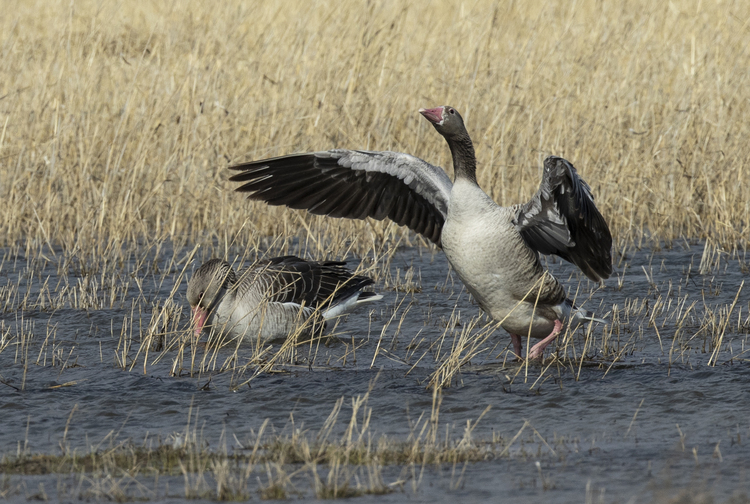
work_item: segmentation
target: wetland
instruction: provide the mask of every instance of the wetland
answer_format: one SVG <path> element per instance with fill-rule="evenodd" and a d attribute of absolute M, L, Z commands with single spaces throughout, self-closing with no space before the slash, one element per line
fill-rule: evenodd
<path fill-rule="evenodd" d="M 0 352 L 0 497 L 8 502 L 101 500 L 163 502 L 272 499 L 293 501 L 349 498 L 356 502 L 432 502 L 741 503 L 750 501 L 750 390 L 749 199 L 750 124 L 748 26 L 750 3 L 742 1 L 626 2 L 577 1 L 477 2 L 328 2 L 50 1 L 0 0 Z M 538 188 L 543 158 L 554 154 L 570 160 L 587 183 L 612 232 L 615 273 L 600 286 L 566 262 L 543 259 L 574 300 L 606 320 L 560 336 L 539 362 L 516 361 L 507 334 L 482 315 L 435 245 L 387 221 L 343 221 L 248 201 L 227 181 L 231 164 L 292 153 L 341 148 L 405 152 L 442 166 L 453 176 L 449 149 L 417 110 L 447 104 L 461 111 L 476 148 L 478 184 L 500 205 L 526 202 Z M 333 324 L 321 339 L 238 346 L 195 337 L 185 296 L 187 281 L 202 262 L 218 256 L 238 266 L 285 253 L 315 260 L 345 260 L 357 273 L 371 276 L 382 300 Z"/>
<path fill-rule="evenodd" d="M 747 273 L 743 257 L 722 254 L 708 243 L 683 243 L 661 251 L 631 249 L 620 255 L 619 276 L 605 289 L 593 284 L 565 262 L 548 264 L 589 309 L 605 310 L 608 322 L 566 334 L 542 362 L 522 363 L 510 355 L 510 338 L 481 315 L 439 251 L 402 247 L 379 267 L 382 302 L 341 320 L 325 339 L 298 345 L 232 345 L 214 349 L 192 335 L 184 279 L 199 264 L 194 249 L 167 249 L 138 258 L 136 253 L 116 271 L 82 277 L 62 253 L 43 250 L 34 256 L 50 258 L 35 264 L 18 251 L 6 250 L 2 271 L 7 285 L 4 302 L 24 309 L 2 315 L 2 448 L 5 498 L 24 500 L 29 497 L 169 500 L 184 497 L 207 499 L 259 496 L 281 498 L 358 496 L 380 500 L 488 500 L 499 491 L 516 501 L 574 502 L 584 495 L 593 502 L 646 502 L 684 489 L 724 499 L 747 495 L 750 356 L 750 308 L 742 293 Z"/>

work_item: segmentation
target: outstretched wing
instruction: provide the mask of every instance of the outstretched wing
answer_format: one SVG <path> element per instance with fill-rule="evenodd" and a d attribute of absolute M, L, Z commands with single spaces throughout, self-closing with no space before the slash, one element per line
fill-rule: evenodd
<path fill-rule="evenodd" d="M 237 165 L 229 168 L 242 172 L 230 177 L 231 181 L 245 183 L 235 190 L 250 193 L 250 199 L 265 201 L 272 205 L 283 205 L 297 209 L 305 209 L 314 214 L 359 219 L 370 217 L 381 220 L 387 217 L 400 225 L 404 225 L 439 245 L 442 228 L 446 216 L 452 183 L 444 170 L 413 156 L 401 153 L 346 150 L 341 149 L 302 154 L 295 154 Z"/>
<path fill-rule="evenodd" d="M 522 205 L 516 205 L 515 225 L 529 247 L 543 254 L 555 254 L 579 267 L 586 276 L 595 281 L 607 278 L 612 274 L 612 262 L 611 255 L 612 239 L 607 223 L 596 207 L 589 185 L 579 177 L 573 165 L 563 158 L 551 156 L 544 161 L 544 172 L 540 188 L 530 201 Z"/>

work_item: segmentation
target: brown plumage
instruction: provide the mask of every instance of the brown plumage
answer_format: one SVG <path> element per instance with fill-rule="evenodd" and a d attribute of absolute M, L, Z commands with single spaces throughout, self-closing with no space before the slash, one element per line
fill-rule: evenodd
<path fill-rule="evenodd" d="M 268 340 L 286 337 L 311 318 L 307 334 L 314 330 L 323 331 L 326 320 L 345 314 L 363 303 L 379 300 L 383 297 L 371 292 L 362 292 L 363 288 L 374 283 L 369 277 L 354 274 L 341 262 L 323 262 L 307 261 L 294 256 L 284 256 L 258 262 L 237 275 L 228 262 L 220 259 L 212 259 L 202 265 L 195 273 L 188 284 L 187 297 L 193 312 L 196 334 L 200 333 L 204 327 L 212 328 L 224 337 Z"/>

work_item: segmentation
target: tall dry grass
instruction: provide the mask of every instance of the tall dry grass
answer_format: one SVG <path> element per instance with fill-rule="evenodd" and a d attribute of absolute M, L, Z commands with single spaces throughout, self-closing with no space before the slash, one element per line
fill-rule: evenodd
<path fill-rule="evenodd" d="M 0 198 L 0 235 L 3 245 L 27 242 L 103 254 L 126 241 L 233 244 L 259 244 L 258 237 L 284 233 L 330 251 L 309 236 L 334 240 L 355 239 L 354 251 L 364 252 L 403 232 L 385 223 L 331 223 L 296 212 L 243 202 L 226 181 L 228 163 L 293 152 L 341 147 L 406 151 L 451 169 L 445 143 L 416 112 L 419 107 L 450 103 L 464 114 L 478 150 L 481 184 L 501 205 L 526 200 L 537 187 L 542 158 L 554 153 L 570 159 L 589 183 L 620 245 L 686 237 L 709 237 L 726 247 L 745 247 L 750 229 L 749 127 L 750 123 L 749 74 L 750 4 L 744 1 L 624 2 L 411 2 L 335 2 L 327 1 L 203 2 L 25 1 L 3 0 L 0 21 Z"/>

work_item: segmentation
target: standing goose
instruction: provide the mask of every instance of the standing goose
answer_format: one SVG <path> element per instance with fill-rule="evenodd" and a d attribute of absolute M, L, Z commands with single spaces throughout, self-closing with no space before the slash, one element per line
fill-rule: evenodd
<path fill-rule="evenodd" d="M 287 337 L 312 317 L 311 325 L 302 333 L 307 335 L 322 332 L 326 320 L 343 315 L 365 303 L 378 300 L 383 297 L 372 292 L 361 292 L 362 288 L 372 284 L 373 280 L 365 276 L 356 276 L 341 262 L 318 262 L 306 261 L 294 256 L 283 256 L 259 262 L 240 272 L 239 278 L 228 262 L 220 259 L 211 259 L 200 267 L 188 283 L 187 297 L 193 313 L 196 335 L 200 334 L 204 327 L 214 328 L 222 337 L 259 339 L 263 341 Z"/>
<path fill-rule="evenodd" d="M 415 231 L 442 247 L 450 263 L 482 309 L 501 324 L 511 335 L 515 353 L 521 358 L 521 338 L 529 336 L 542 340 L 530 349 L 528 358 L 541 357 L 545 348 L 559 335 L 568 321 L 575 326 L 582 320 L 593 320 L 593 314 L 574 305 L 559 282 L 542 267 L 538 254 L 555 254 L 579 267 L 588 278 L 598 282 L 612 275 L 611 235 L 604 219 L 595 206 L 589 186 L 578 175 L 572 164 L 559 157 L 547 157 L 539 190 L 527 203 L 500 207 L 479 187 L 476 177 L 476 160 L 473 145 L 460 114 L 453 107 L 443 106 L 419 111 L 448 142 L 454 164 L 455 182 L 451 182 L 444 170 L 406 153 L 337 150 L 290 155 L 233 166 L 239 172 L 229 180 L 245 183 L 236 190 L 250 193 L 249 198 L 334 217 L 390 219 Z"/>

